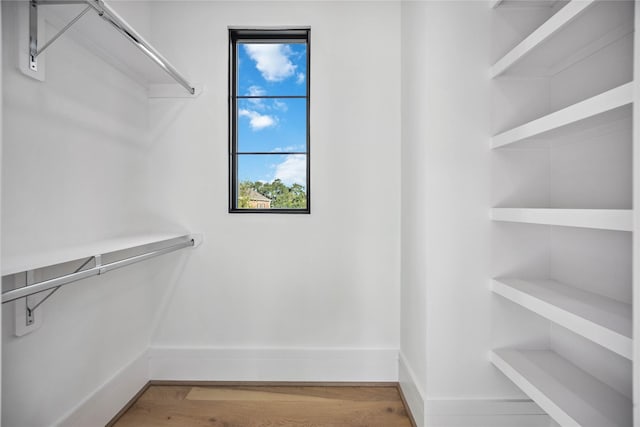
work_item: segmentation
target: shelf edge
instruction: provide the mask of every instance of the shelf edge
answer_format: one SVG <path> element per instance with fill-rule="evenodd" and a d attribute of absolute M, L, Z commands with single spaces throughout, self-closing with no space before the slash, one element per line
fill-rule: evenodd
<path fill-rule="evenodd" d="M 564 427 L 584 427 L 580 423 L 588 419 L 587 426 L 627 426 L 627 415 L 621 415 L 619 411 L 621 404 L 628 405 L 631 410 L 632 402 L 628 397 L 621 394 L 550 349 L 542 350 L 523 350 L 503 348 L 490 351 L 489 359 L 499 370 L 553 418 L 558 423 Z M 553 371 L 559 369 L 564 370 L 572 379 L 567 383 L 557 378 Z M 586 381 L 599 389 L 583 390 L 576 388 L 576 383 L 582 384 Z M 545 359 L 550 363 L 556 366 L 553 370 L 549 370 L 535 362 L 536 358 L 539 362 Z M 594 393 L 598 394 L 599 407 L 594 407 L 585 398 L 588 394 L 593 401 Z M 557 402 L 559 394 L 562 399 Z"/>
<path fill-rule="evenodd" d="M 546 40 L 554 35 L 577 17 L 589 7 L 595 3 L 595 0 L 589 0 L 579 1 L 573 0 L 552 16 L 516 46 L 506 54 L 491 67 L 490 78 L 496 78 L 529 54 L 539 46 Z"/>
<path fill-rule="evenodd" d="M 533 295 L 514 288 L 498 279 L 491 280 L 491 290 L 495 293 L 553 322 L 568 329 L 577 334 L 596 343 L 621 356 L 632 361 L 633 356 L 632 345 L 632 339 L 622 334 L 541 299 Z"/>
<path fill-rule="evenodd" d="M 492 208 L 490 214 L 491 220 L 498 221 L 544 225 L 573 227 L 617 231 L 632 231 L 633 227 L 633 223 L 632 210 L 614 209 L 573 209 L 521 208 Z"/>
<path fill-rule="evenodd" d="M 494 149 L 503 147 L 510 144 L 566 126 L 615 109 L 633 103 L 633 92 L 634 82 L 630 82 L 552 113 L 496 135 L 492 139 L 492 148 Z"/>
<path fill-rule="evenodd" d="M 490 352 L 490 361 L 509 379 L 528 396 L 552 417 L 556 421 L 562 426 L 581 427 L 576 421 L 550 398 L 548 397 L 524 376 L 519 372 L 500 355 L 496 349 Z"/>

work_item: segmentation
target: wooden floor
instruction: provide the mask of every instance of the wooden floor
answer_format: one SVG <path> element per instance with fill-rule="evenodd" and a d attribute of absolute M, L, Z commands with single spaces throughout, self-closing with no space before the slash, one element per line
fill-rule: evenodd
<path fill-rule="evenodd" d="M 117 427 L 173 427 L 208 426 L 231 427 L 300 426 L 311 427 L 328 426 L 343 427 L 349 426 L 366 427 L 411 427 L 411 423 L 396 386 L 199 386 L 151 385 L 113 425 Z"/>

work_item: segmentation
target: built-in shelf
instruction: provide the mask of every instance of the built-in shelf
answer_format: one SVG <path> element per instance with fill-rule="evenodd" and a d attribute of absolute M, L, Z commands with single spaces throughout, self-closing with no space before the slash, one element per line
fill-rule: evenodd
<path fill-rule="evenodd" d="M 169 233 L 159 234 L 141 234 L 114 238 L 92 243 L 67 247 L 56 248 L 55 250 L 45 251 L 39 253 L 35 252 L 24 254 L 5 255 L 6 251 L 3 253 L 2 262 L 2 276 L 14 274 L 73 261 L 89 257 L 95 255 L 104 254 L 121 251 L 138 247 L 156 244 L 182 238 L 188 238 L 189 235 L 184 233 Z"/>
<path fill-rule="evenodd" d="M 85 14 L 68 28 L 63 36 L 69 37 L 79 44 L 131 77 L 147 88 L 151 97 L 155 97 L 159 86 L 164 97 L 190 97 L 199 96 L 203 86 L 188 82 L 173 65 L 150 44 L 108 4 L 103 0 L 68 0 L 64 2 L 51 2 L 43 1 L 39 3 L 38 13 L 43 15 L 45 21 L 56 31 L 63 28 L 88 7 L 95 10 Z M 44 31 L 48 26 L 44 26 L 38 30 L 40 46 L 55 35 Z M 56 54 L 53 47 L 42 54 L 39 59 L 50 54 Z M 168 85 L 176 88 L 169 92 L 165 89 Z M 24 72 L 28 75 L 34 71 L 27 68 Z"/>
<path fill-rule="evenodd" d="M 632 210 L 616 209 L 562 209 L 530 208 L 493 208 L 491 211 L 491 220 L 499 221 L 573 227 L 623 231 L 632 231 L 633 223 Z"/>
<path fill-rule="evenodd" d="M 632 403 L 630 399 L 553 352 L 548 350 L 522 350 L 501 349 L 492 351 L 490 356 L 492 363 L 520 388 L 558 423 L 562 426 L 587 427 L 628 427 L 632 425 Z"/>
<path fill-rule="evenodd" d="M 633 32 L 633 1 L 621 8 L 620 3 L 603 0 L 572 0 L 495 63 L 491 69 L 491 77 L 494 78 L 507 73 L 544 76 L 553 75 L 586 57 Z"/>
<path fill-rule="evenodd" d="M 525 280 L 513 278 L 499 278 L 492 281 L 492 291 L 612 351 L 628 359 L 632 360 L 632 306 L 603 296 L 581 290 L 571 286 L 551 280 Z"/>
<path fill-rule="evenodd" d="M 554 137 L 556 133 L 579 132 L 586 129 L 605 125 L 627 117 L 631 117 L 631 106 L 634 96 L 633 83 L 628 83 L 540 118 L 494 136 L 492 140 L 492 148 L 500 148 L 517 142 L 521 142 L 534 138 Z"/>

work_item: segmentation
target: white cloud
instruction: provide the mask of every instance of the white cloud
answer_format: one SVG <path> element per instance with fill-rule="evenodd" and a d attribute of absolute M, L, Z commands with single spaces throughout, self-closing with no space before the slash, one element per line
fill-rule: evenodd
<path fill-rule="evenodd" d="M 271 82 L 276 82 L 281 81 L 293 75 L 297 67 L 290 61 L 289 57 L 292 53 L 288 45 L 281 44 L 244 44 L 245 52 L 256 62 L 256 67 L 261 73 L 264 79 Z"/>
<path fill-rule="evenodd" d="M 276 147 L 271 151 L 274 152 L 288 152 L 303 151 L 304 149 L 304 145 L 288 145 L 290 146 L 280 147 Z"/>
<path fill-rule="evenodd" d="M 285 184 L 289 186 L 295 183 L 305 186 L 306 184 L 306 159 L 304 155 L 288 155 L 284 161 L 276 166 L 276 169 L 274 179 L 280 179 Z"/>
<path fill-rule="evenodd" d="M 303 73 L 298 73 L 297 75 L 296 82 L 297 84 L 301 84 L 304 83 L 305 79 L 305 74 Z"/>
<path fill-rule="evenodd" d="M 263 96 L 266 94 L 266 90 L 257 85 L 253 85 L 248 88 L 247 96 Z M 261 110 L 265 108 L 264 100 L 259 98 L 248 98 L 247 100 L 257 108 Z"/>
<path fill-rule="evenodd" d="M 273 103 L 273 108 L 280 111 L 286 112 L 288 109 L 287 103 L 282 101 L 276 100 L 274 100 Z"/>
<path fill-rule="evenodd" d="M 255 131 L 277 125 L 277 118 L 267 115 L 263 115 L 255 111 L 240 109 L 239 112 L 239 116 L 244 117 L 248 117 L 250 120 L 250 127 Z"/>
<path fill-rule="evenodd" d="M 255 85 L 253 85 L 248 88 L 248 96 L 263 96 L 266 94 L 266 90 L 265 90 L 259 86 Z"/>

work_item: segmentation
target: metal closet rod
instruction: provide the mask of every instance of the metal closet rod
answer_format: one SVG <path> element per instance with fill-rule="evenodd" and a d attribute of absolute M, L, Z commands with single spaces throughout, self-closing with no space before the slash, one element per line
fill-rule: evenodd
<path fill-rule="evenodd" d="M 45 5 L 68 4 L 80 4 L 84 3 L 89 5 L 96 11 L 98 15 L 111 24 L 123 35 L 139 49 L 182 86 L 191 94 L 195 94 L 195 89 L 170 62 L 166 59 L 109 6 L 102 0 L 36 0 L 38 4 Z"/>
<path fill-rule="evenodd" d="M 161 255 L 185 248 L 195 246 L 195 239 L 190 237 L 190 240 L 153 251 L 105 264 L 100 264 L 100 255 L 95 256 L 96 260 L 96 266 L 92 268 L 51 279 L 8 291 L 2 293 L 2 304 L 32 295 L 78 281 L 85 278 L 98 275 Z"/>

